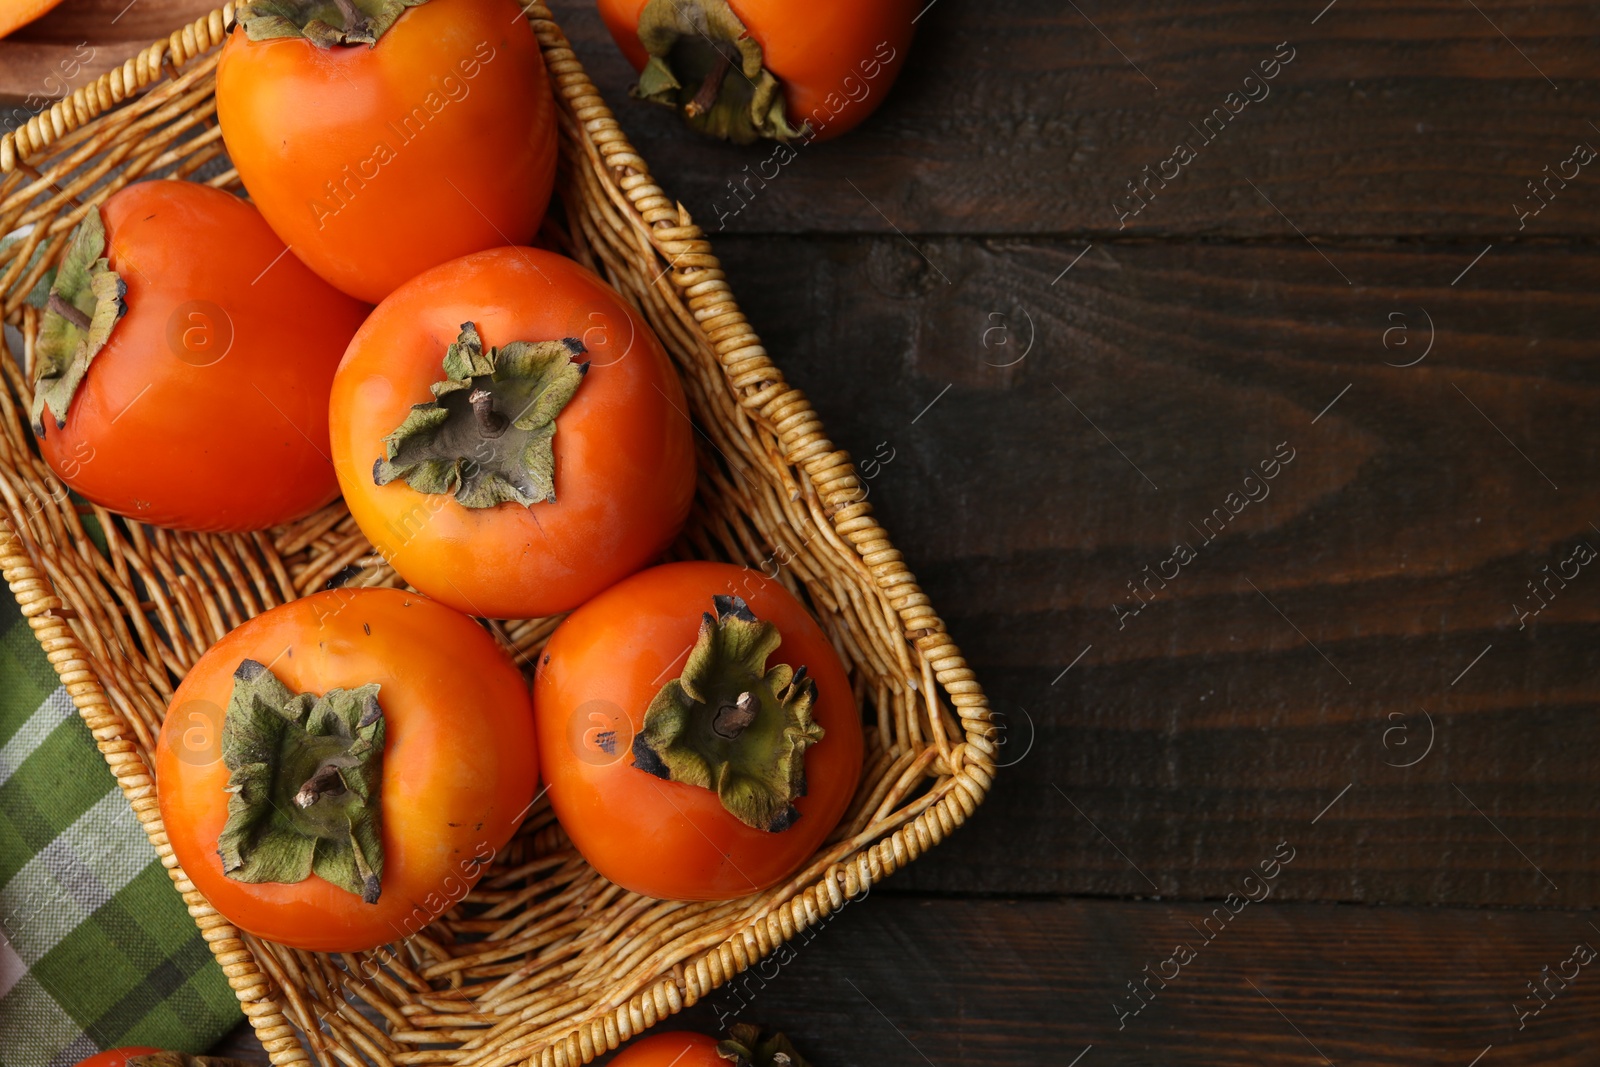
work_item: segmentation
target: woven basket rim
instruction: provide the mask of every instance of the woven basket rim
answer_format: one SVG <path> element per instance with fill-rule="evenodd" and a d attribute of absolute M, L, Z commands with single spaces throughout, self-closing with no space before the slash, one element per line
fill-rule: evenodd
<path fill-rule="evenodd" d="M 669 975 L 560 1038 L 526 1050 L 523 1063 L 584 1063 L 710 992 L 793 936 L 785 931 L 763 948 L 760 927 L 787 909 L 795 934 L 823 920 L 851 897 L 908 862 L 964 822 L 989 790 L 996 766 L 992 716 L 980 685 L 871 510 L 850 457 L 827 440 L 807 399 L 786 384 L 723 282 L 715 316 L 698 321 L 702 340 L 716 356 L 732 399 L 749 417 L 767 424 L 783 446 L 782 463 L 815 486 L 839 542 L 853 548 L 863 582 L 899 620 L 899 631 L 921 664 L 903 680 L 933 701 L 932 687 L 942 688 L 959 717 L 964 738 L 947 746 L 939 726 L 916 764 L 938 760 L 944 768 L 931 789 L 896 819 L 872 823 L 818 883 L 800 886 L 792 882 L 757 895 L 765 905 L 728 940 L 699 959 L 721 952 L 737 961 L 731 973 L 696 990 L 692 978 Z M 682 206 L 664 195 L 583 69 L 543 0 L 535 0 L 523 7 L 536 32 L 560 110 L 570 114 L 595 170 L 605 175 L 610 202 L 653 251 L 680 299 L 721 269 L 708 242 Z M 132 725 L 108 700 L 86 650 L 62 613 L 64 604 L 8 514 L 0 517 L 0 570 L 153 843 L 165 839 L 150 772 L 138 750 Z M 181 79 L 189 63 L 219 47 L 234 26 L 231 2 L 174 31 L 0 139 L 0 178 L 20 170 L 38 177 L 27 162 L 163 79 Z M 275 1066 L 308 1062 L 311 1058 L 285 1017 L 282 993 L 220 914 L 190 906 Z M 157 847 L 181 891 L 194 889 L 171 856 Z M 747 366 L 756 356 L 765 363 L 753 384 Z M 731 317 L 742 328 L 723 338 Z M 85 207 L 104 198 L 102 191 L 85 198 Z M 560 72 L 551 58 L 565 52 Z"/>

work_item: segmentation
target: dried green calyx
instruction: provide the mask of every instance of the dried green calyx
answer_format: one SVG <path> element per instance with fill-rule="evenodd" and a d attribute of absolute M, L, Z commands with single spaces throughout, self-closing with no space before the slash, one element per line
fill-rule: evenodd
<path fill-rule="evenodd" d="M 718 1042 L 717 1051 L 720 1058 L 731 1061 L 737 1067 L 810 1067 L 785 1035 L 775 1032 L 763 1039 L 761 1028 L 752 1024 L 742 1023 L 730 1026 L 728 1038 Z"/>
<path fill-rule="evenodd" d="M 633 743 L 634 766 L 658 777 L 715 790 L 726 810 L 748 825 L 771 833 L 785 830 L 799 817 L 793 801 L 806 793 L 804 749 L 822 739 L 824 730 L 811 717 L 817 689 L 802 667 L 797 670 L 784 663 L 767 668 L 767 659 L 782 642 L 775 624 L 758 619 L 739 597 L 714 596 L 715 615 L 704 613 L 698 637 L 681 676 L 666 683 L 653 699 Z"/>
<path fill-rule="evenodd" d="M 75 232 L 51 286 L 39 330 L 32 370 L 34 394 L 29 417 L 36 436 L 46 435 L 44 415 L 47 406 L 59 429 L 65 426 L 70 404 L 92 361 L 107 342 L 114 327 L 126 310 L 126 285 L 105 259 L 106 235 L 99 208 L 91 208 Z"/>
<path fill-rule="evenodd" d="M 784 141 L 799 136 L 805 128 L 792 126 L 786 117 L 784 90 L 776 77 L 764 67 L 762 46 L 751 36 L 726 0 L 649 0 L 641 11 L 637 36 L 650 57 L 633 92 L 633 96 L 675 108 L 695 130 L 744 145 L 763 137 Z"/>
<path fill-rule="evenodd" d="M 380 784 L 386 723 L 377 700 L 378 683 L 351 689 L 331 689 L 320 697 L 293 693 L 263 664 L 246 658 L 237 669 L 222 731 L 222 759 L 230 772 L 228 816 L 217 843 L 225 875 L 238 881 L 296 883 L 313 873 L 373 904 L 379 898 L 384 863 L 380 827 Z"/>
<path fill-rule="evenodd" d="M 224 1057 L 201 1055 L 193 1055 L 181 1052 L 164 1050 L 127 1057 L 125 1062 L 130 1067 L 248 1067 L 246 1061 Z"/>
<path fill-rule="evenodd" d="M 573 360 L 586 350 L 576 338 L 538 342 L 521 341 L 485 350 L 473 323 L 467 321 L 442 362 L 446 378 L 430 387 L 436 400 L 414 406 L 400 426 L 385 439 L 386 455 L 374 464 L 374 481 L 381 486 L 399 478 L 421 493 L 451 493 L 461 505 L 471 508 L 491 507 L 510 501 L 526 506 L 555 499 L 553 442 L 557 417 L 574 395 L 590 365 Z"/>
<path fill-rule="evenodd" d="M 306 39 L 319 48 L 360 45 L 375 46 L 379 38 L 411 7 L 419 6 L 429 0 L 253 0 L 236 8 L 235 19 L 251 41 L 291 38 Z"/>

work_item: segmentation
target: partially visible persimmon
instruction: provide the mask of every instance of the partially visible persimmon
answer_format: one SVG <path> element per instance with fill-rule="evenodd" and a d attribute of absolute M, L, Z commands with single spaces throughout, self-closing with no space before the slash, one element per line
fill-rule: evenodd
<path fill-rule="evenodd" d="M 239 27 L 229 35 L 217 67 L 216 105 L 225 146 L 253 200 L 276 232 L 310 268 L 342 291 L 373 303 L 427 268 L 475 251 L 530 240 L 538 228 L 553 187 L 557 154 L 554 100 L 537 40 L 517 0 L 408 0 L 404 7 L 379 0 L 277 0 L 241 10 Z"/>
<path fill-rule="evenodd" d="M 855 127 L 878 107 L 901 68 L 923 0 L 599 0 L 599 10 L 611 33 L 640 76 L 635 96 L 677 108 L 693 129 L 738 143 L 749 143 L 761 137 L 777 140 L 827 140 Z"/>
<path fill-rule="evenodd" d="M 75 1067 L 130 1067 L 137 1059 L 154 1054 L 159 1054 L 161 1050 L 145 1046 L 125 1046 L 102 1051 L 79 1061 Z"/>
<path fill-rule="evenodd" d="M 175 1051 L 143 1047 L 128 1046 L 104 1051 L 79 1061 L 75 1067 L 250 1067 L 243 1061 L 230 1058 L 206 1055 L 196 1055 Z M 679 1067 L 690 1067 L 685 1063 Z"/>
<path fill-rule="evenodd" d="M 220 532 L 251 531 L 293 520 L 335 499 L 338 489 L 329 452 L 327 400 L 339 358 L 369 309 L 316 277 L 285 248 L 250 202 L 196 182 L 159 180 L 133 183 L 90 211 L 75 234 L 49 293 L 31 368 L 35 390 L 32 421 L 42 456 L 62 480 L 81 495 L 117 513 L 154 525 Z"/>
<path fill-rule="evenodd" d="M 766 1033 L 753 1024 L 734 1024 L 727 1039 L 720 1041 L 707 1035 L 685 1031 L 674 1031 L 651 1035 L 628 1045 L 611 1062 L 611 1067 L 808 1067 L 807 1062 L 782 1033 Z"/>
<path fill-rule="evenodd" d="M 0 38 L 8 35 L 17 29 L 41 17 L 60 4 L 62 0 L 6 0 L 5 4 L 0 4 Z"/>

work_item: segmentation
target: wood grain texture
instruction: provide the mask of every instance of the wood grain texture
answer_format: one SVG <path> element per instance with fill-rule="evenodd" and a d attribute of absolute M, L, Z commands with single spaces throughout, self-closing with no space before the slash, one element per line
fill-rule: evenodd
<path fill-rule="evenodd" d="M 766 985 L 748 979 L 746 1017 L 785 1026 L 817 1064 L 1414 1064 L 1591 1064 L 1600 985 L 1590 966 L 1520 1031 L 1540 974 L 1600 935 L 1591 907 L 1600 896 L 1595 750 L 1600 738 L 1600 570 L 1587 566 L 1521 629 L 1516 607 L 1582 540 L 1600 548 L 1594 293 L 1600 289 L 1600 173 L 1588 168 L 1520 231 L 1514 204 L 1580 140 L 1600 146 L 1593 5 L 1337 2 L 1238 5 L 937 3 L 926 14 L 904 76 L 879 114 L 845 140 L 806 148 L 741 206 L 729 188 L 771 152 L 710 144 L 625 93 L 633 78 L 587 0 L 565 0 L 556 10 L 637 147 L 708 230 L 753 323 L 865 472 L 880 513 L 1010 722 L 1004 771 L 972 825 L 830 924 Z M 123 0 L 73 0 L 0 50 L 0 100 L 36 93 L 80 41 L 109 41 L 93 62 L 108 65 L 195 14 L 141 0 L 106 30 Z M 1283 41 L 1296 49 L 1266 99 L 1251 104 L 1121 231 L 1114 202 Z M 1134 1017 L 1128 987 L 1183 943 L 1198 957 Z M 1224 896 L 1250 893 L 1282 841 L 1296 850 L 1265 901 L 1218 920 Z M 1130 589 L 1182 542 L 1196 554 L 1135 616 Z M 1282 442 L 1295 450 L 1262 500 L 1228 508 Z M 725 993 L 670 1024 L 713 1030 Z M 246 1027 L 216 1052 L 266 1062 Z"/>
<path fill-rule="evenodd" d="M 1495 246 L 1452 287 L 1483 246 L 1336 246 L 1188 244 L 1097 245 L 1067 272 L 1083 242 L 816 237 L 723 239 L 718 246 L 734 286 L 776 357 L 813 399 L 837 442 L 866 464 L 872 500 L 1016 731 L 995 789 L 972 825 L 907 873 L 901 885 L 925 890 L 1215 897 L 1233 891 L 1269 841 L 1305 832 L 1304 858 L 1280 892 L 1285 899 L 1587 907 L 1600 895 L 1594 747 L 1600 740 L 1600 567 L 1584 567 L 1523 630 L 1513 605 L 1538 606 L 1528 589 L 1583 541 L 1597 549 L 1600 367 L 1591 338 L 1600 256 L 1593 247 Z M 1286 447 L 1295 457 L 1270 483 L 1245 478 Z M 1166 563 L 1179 543 L 1195 552 L 1187 566 Z M 1353 784 L 1312 830 L 1310 820 Z"/>
<path fill-rule="evenodd" d="M 870 1064 L 884 1067 L 1050 1065 L 1087 1067 L 1148 1064 L 1257 1067 L 1261 1064 L 1465 1067 L 1492 1044 L 1480 1067 L 1523 1062 L 1562 1067 L 1593 1064 L 1593 1020 L 1600 1007 L 1600 961 L 1583 966 L 1565 988 L 1552 977 L 1547 1005 L 1518 1030 L 1519 1014 L 1539 1005 L 1525 983 L 1542 981 L 1544 968 L 1559 970 L 1579 943 L 1600 947 L 1593 913 L 1248 905 L 1225 922 L 1212 914 L 1216 904 L 922 899 L 881 891 L 847 908 L 782 966 L 770 965 L 672 1020 L 671 1027 L 715 1032 L 720 1017 L 769 1024 L 787 1031 L 817 1067 Z M 259 1047 L 246 1029 L 217 1051 L 264 1063 Z M 1140 987 L 1145 1006 L 1137 1013 L 1127 983 L 1176 970 L 1177 978 Z M 1180 944 L 1193 955 L 1186 965 L 1166 964 Z M 1278 879 L 1291 878 L 1297 857 Z"/>
<path fill-rule="evenodd" d="M 1591 62 L 1600 34 L 1591 6 L 1574 0 L 1530 8 L 1502 3 L 1473 6 L 1442 0 L 1389 8 L 1343 0 L 1312 25 L 1303 3 L 1286 1 L 1174 12 L 1155 0 L 1073 7 L 1039 0 L 993 5 L 937 3 L 923 17 L 906 68 L 882 109 L 846 140 L 806 147 L 781 168 L 769 162 L 770 147 L 734 148 L 693 136 L 665 110 L 626 99 L 635 77 L 588 2 L 569 0 L 554 6 L 599 87 L 616 103 L 629 136 L 670 188 L 711 232 L 767 232 L 1056 233 L 1278 237 L 1311 234 L 1538 236 L 1592 234 L 1600 228 L 1600 177 L 1584 170 L 1523 226 L 1513 205 L 1532 205 L 1526 185 L 1568 159 L 1579 140 L 1600 147 L 1600 91 Z M 214 5 L 203 0 L 72 0 L 0 44 L 0 102 L 11 106 L 78 85 Z M 1180 141 L 1194 145 L 1198 156 L 1139 213 L 1123 222 L 1113 202 L 1169 157 Z M 1209 140 L 1204 119 L 1224 103 L 1287 40 L 1295 57 Z M 83 42 L 95 51 L 79 73 L 61 78 Z M 733 192 L 752 173 L 748 196 Z"/>
<path fill-rule="evenodd" d="M 670 113 L 624 98 L 635 77 L 587 2 L 567 0 L 554 6 L 597 84 L 614 102 L 630 137 L 664 183 L 708 230 L 752 233 L 833 231 L 1106 235 L 1120 231 L 1114 200 L 1187 140 L 1198 156 L 1122 233 L 1294 238 L 1294 226 L 1308 234 L 1427 235 L 1592 234 L 1600 230 L 1600 176 L 1592 165 L 1521 231 L 1512 205 L 1582 140 L 1600 149 L 1600 91 L 1593 60 L 1600 38 L 1593 5 L 1576 0 L 1535 5 L 1439 0 L 1397 5 L 1343 0 L 1312 24 L 1322 3 L 1282 0 L 1245 5 L 1085 2 L 936 3 L 922 17 L 905 70 L 880 111 L 845 139 L 807 147 L 783 167 L 767 163 L 771 148 L 738 149 L 694 138 Z M 1294 59 L 1207 144 L 1194 129 L 1231 93 L 1287 40 Z M 747 198 L 733 194 L 748 173 L 779 175 Z"/>
<path fill-rule="evenodd" d="M 0 131 L 17 128 L 32 114 L 125 61 L 149 44 L 221 5 L 213 0 L 67 0 L 49 13 L 0 41 Z"/>

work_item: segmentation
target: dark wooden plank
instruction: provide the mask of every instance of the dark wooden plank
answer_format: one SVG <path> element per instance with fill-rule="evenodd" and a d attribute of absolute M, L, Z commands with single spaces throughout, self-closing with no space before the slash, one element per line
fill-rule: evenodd
<path fill-rule="evenodd" d="M 49 13 L 0 41 L 0 134 L 27 122 L 29 115 L 117 66 L 154 42 L 221 5 L 213 0 L 67 0 Z"/>
<path fill-rule="evenodd" d="M 64 0 L 58 6 L 45 15 L 14 32 L 5 40 L 57 44 L 73 44 L 100 39 L 142 40 L 147 44 L 164 37 L 223 5 L 205 0 L 98 0 Z"/>
<path fill-rule="evenodd" d="M 1326 248 L 1331 264 L 1308 245 L 1096 245 L 1011 241 L 815 238 L 726 238 L 718 244 L 732 283 L 777 360 L 810 395 L 837 442 L 869 465 L 871 498 L 1015 732 L 997 788 L 972 825 L 904 874 L 904 885 L 927 890 L 1217 897 L 1236 890 L 1268 839 L 1303 838 L 1303 856 L 1279 892 L 1298 900 L 1585 906 L 1600 896 L 1596 745 L 1600 742 L 1600 569 L 1588 565 L 1522 630 L 1512 604 L 1537 605 L 1527 588 L 1584 542 L 1600 549 L 1594 470 L 1600 457 L 1600 359 L 1591 340 L 1600 255 L 1593 247 L 1495 247 L 1452 286 L 1483 246 Z M 1182 542 L 1197 556 L 1135 617 L 1129 584 L 1162 565 Z M 1285 447 L 1296 455 L 1272 482 L 1245 485 L 1246 473 Z M 1231 516 L 1228 493 L 1271 493 Z"/>
<path fill-rule="evenodd" d="M 1521 230 L 1513 204 L 1534 205 L 1524 183 L 1560 166 L 1579 140 L 1600 146 L 1589 119 L 1600 112 L 1600 90 L 1589 60 L 1600 40 L 1590 6 L 1575 1 L 1532 8 L 1433 1 L 1391 9 L 1344 1 L 1312 25 L 1302 3 L 1288 1 L 1175 15 L 1158 2 L 1082 10 L 1161 88 L 1158 93 L 1077 10 L 1040 0 L 993 5 L 936 4 L 923 19 L 907 68 L 881 112 L 846 139 L 805 148 L 787 165 L 768 164 L 743 197 L 729 185 L 761 173 L 770 149 L 721 146 L 687 134 L 672 116 L 626 98 L 634 77 L 589 4 L 566 0 L 553 6 L 590 70 L 656 173 L 710 231 L 777 232 L 828 230 L 986 233 L 1187 234 L 1278 237 L 1294 233 L 1329 234 L 1592 234 L 1600 231 L 1600 183 L 1585 169 Z M 124 0 L 73 0 L 0 46 L 0 100 L 10 104 L 81 84 L 208 6 L 205 0 L 142 0 L 117 17 Z M 1295 51 L 1258 103 L 1248 104 L 1209 145 L 1193 129 L 1284 41 Z M 1198 156 L 1137 215 L 1123 228 L 1114 200 L 1171 156 L 1179 140 L 1198 146 Z M 87 62 L 73 62 L 82 41 L 95 51 Z"/>
<path fill-rule="evenodd" d="M 1112 203 L 1187 141 L 1198 155 L 1122 232 L 1293 237 L 1292 224 L 1308 234 L 1506 235 L 1520 232 L 1513 204 L 1529 194 L 1524 183 L 1566 160 L 1579 140 L 1600 148 L 1600 88 L 1593 61 L 1600 35 L 1593 5 L 1577 0 L 1535 5 L 1439 0 L 1391 6 L 1343 0 L 1312 23 L 1323 3 L 1298 0 L 1175 8 L 1163 2 L 1061 4 L 1048 0 L 987 4 L 937 3 L 922 17 L 906 69 L 880 112 L 845 139 L 807 147 L 780 168 L 765 148 L 736 149 L 693 138 L 671 115 L 625 98 L 634 78 L 588 3 L 564 0 L 554 5 L 585 63 L 664 186 L 712 232 L 871 231 L 940 233 L 1117 233 L 1120 215 Z M 1589 166 L 1523 234 L 1600 233 L 1600 179 Z M 1294 58 L 1234 117 L 1208 145 L 1195 130 L 1282 43 L 1289 42 Z M 747 173 L 772 179 L 737 198 L 729 183 L 744 182 Z"/>
<path fill-rule="evenodd" d="M 1548 1004 L 1519 1030 L 1519 1013 L 1538 1006 L 1526 985 L 1562 968 L 1579 944 L 1600 945 L 1591 913 L 1250 904 L 1223 921 L 1205 904 L 921 899 L 880 891 L 847 908 L 781 965 L 771 963 L 664 1025 L 713 1032 L 720 1018 L 768 1023 L 786 1030 L 818 1067 L 841 1065 L 1098 1065 L 1154 1063 L 1216 1067 L 1333 1063 L 1465 1067 L 1489 1046 L 1480 1067 L 1506 1063 L 1593 1064 L 1594 1016 L 1600 1009 L 1596 964 L 1564 966 L 1572 981 L 1549 980 Z M 225 1045 L 226 1052 L 265 1062 L 247 1030 Z M 1129 982 L 1139 983 L 1145 1006 L 1136 1014 Z M 1166 963 L 1180 944 L 1189 948 L 1187 964 Z M 1156 976 L 1144 994 L 1145 966 Z M 1298 857 L 1278 877 L 1292 878 Z"/>

